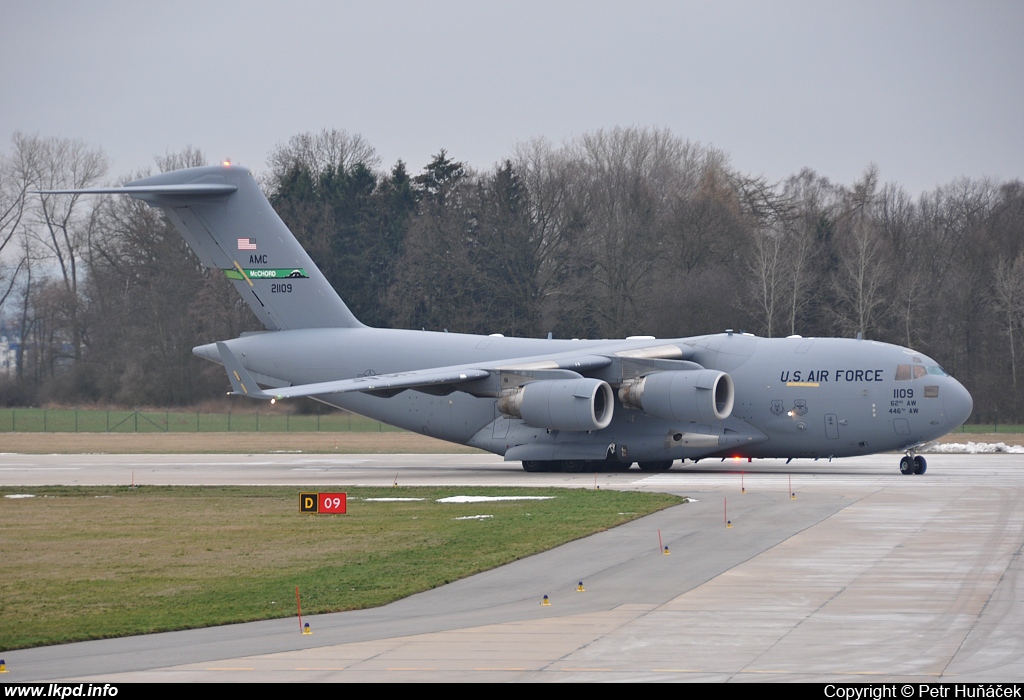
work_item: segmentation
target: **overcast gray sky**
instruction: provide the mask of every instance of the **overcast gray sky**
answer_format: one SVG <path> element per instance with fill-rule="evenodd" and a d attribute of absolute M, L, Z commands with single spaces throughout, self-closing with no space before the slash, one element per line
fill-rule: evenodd
<path fill-rule="evenodd" d="M 838 182 L 851 183 L 874 161 L 884 180 L 900 183 L 915 195 L 959 177 L 1024 178 L 1024 2 L 596 2 L 338 2 L 94 1 L 0 0 L 0 149 L 15 131 L 76 138 L 104 149 L 112 161 L 111 178 L 153 165 L 153 156 L 194 144 L 209 156 L 263 170 L 270 150 L 296 133 L 329 127 L 362 134 L 378 151 L 386 167 L 401 158 L 418 172 L 439 149 L 480 169 L 509 157 L 515 144 L 541 135 L 556 143 L 596 129 L 630 125 L 668 127 L 678 136 L 724 149 L 738 169 L 778 180 L 808 166 Z"/>

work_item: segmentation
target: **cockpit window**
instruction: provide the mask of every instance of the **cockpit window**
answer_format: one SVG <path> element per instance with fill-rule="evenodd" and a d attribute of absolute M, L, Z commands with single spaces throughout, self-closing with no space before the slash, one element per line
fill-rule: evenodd
<path fill-rule="evenodd" d="M 919 379 L 928 375 L 948 376 L 946 372 L 939 366 L 931 366 L 927 367 L 920 365 L 904 365 L 898 365 L 895 377 L 896 381 L 908 381 L 914 379 Z"/>

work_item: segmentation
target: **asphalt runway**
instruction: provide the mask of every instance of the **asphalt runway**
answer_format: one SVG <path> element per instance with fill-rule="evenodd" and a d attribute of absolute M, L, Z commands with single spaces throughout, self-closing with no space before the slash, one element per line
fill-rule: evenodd
<path fill-rule="evenodd" d="M 314 635 L 302 636 L 294 618 L 205 629 L 6 652 L 7 682 L 46 680 L 129 681 L 688 681 L 987 682 L 1024 680 L 1024 455 L 929 455 L 927 475 L 901 476 L 896 455 L 826 461 L 703 462 L 666 473 L 529 474 L 494 457 L 474 455 L 272 455 L 43 456 L 0 455 L 0 484 L 16 486 L 129 483 L 168 484 L 439 485 L 511 485 L 619 488 L 667 491 L 696 499 L 613 530 L 377 609 L 308 617 Z M 658 551 L 658 531 L 671 554 Z M 732 528 L 724 524 L 726 503 Z"/>

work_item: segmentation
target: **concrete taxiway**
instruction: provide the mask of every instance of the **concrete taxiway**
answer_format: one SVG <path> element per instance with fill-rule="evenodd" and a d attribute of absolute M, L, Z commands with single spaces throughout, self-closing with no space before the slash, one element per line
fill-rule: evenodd
<path fill-rule="evenodd" d="M 181 632 L 7 652 L 8 681 L 49 680 L 138 681 L 638 681 L 642 680 L 908 682 L 1024 681 L 1024 563 L 1024 455 L 931 455 L 925 476 L 902 476 L 893 455 L 826 461 L 705 462 L 663 474 L 528 474 L 495 458 L 476 455 L 290 455 L 52 456 L 0 455 L 0 484 L 14 485 L 120 483 L 258 483 L 309 485 L 446 484 L 528 485 L 663 490 L 693 497 L 695 501 L 528 559 L 376 609 L 306 618 L 315 634 L 303 637 L 294 618 Z M 672 554 L 658 552 L 658 531 Z M 724 501 L 733 527 L 724 526 Z"/>

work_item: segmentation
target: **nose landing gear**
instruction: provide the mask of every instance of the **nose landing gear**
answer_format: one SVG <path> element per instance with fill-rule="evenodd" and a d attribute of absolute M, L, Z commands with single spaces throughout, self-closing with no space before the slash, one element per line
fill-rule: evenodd
<path fill-rule="evenodd" d="M 919 455 L 914 455 L 914 450 L 908 450 L 905 456 L 900 460 L 900 472 L 905 475 L 914 474 L 924 474 L 927 468 L 927 463 L 924 457 Z"/>

